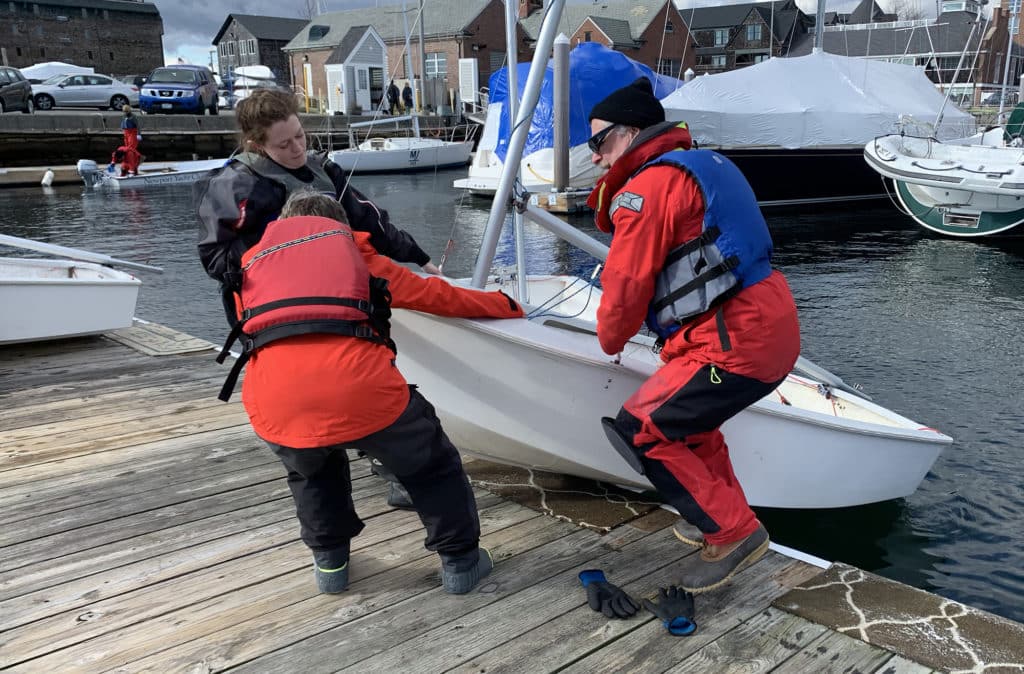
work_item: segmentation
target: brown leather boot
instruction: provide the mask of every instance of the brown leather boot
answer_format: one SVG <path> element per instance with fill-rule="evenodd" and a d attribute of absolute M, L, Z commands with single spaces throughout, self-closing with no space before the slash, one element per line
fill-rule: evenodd
<path fill-rule="evenodd" d="M 678 585 L 693 593 L 705 592 L 721 586 L 731 579 L 736 573 L 758 561 L 767 552 L 769 545 L 769 535 L 764 526 L 759 524 L 758 528 L 746 538 L 733 543 L 722 545 L 705 544 L 700 554 L 687 557 L 682 562 L 681 577 Z"/>

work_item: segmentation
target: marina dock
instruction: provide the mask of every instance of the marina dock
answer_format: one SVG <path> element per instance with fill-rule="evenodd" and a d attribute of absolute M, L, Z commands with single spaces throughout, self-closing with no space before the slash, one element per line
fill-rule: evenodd
<path fill-rule="evenodd" d="M 484 540 L 497 563 L 492 574 L 467 596 L 450 596 L 441 591 L 437 556 L 422 549 L 423 529 L 415 514 L 386 506 L 383 483 L 353 456 L 353 499 L 367 527 L 353 542 L 351 587 L 342 595 L 318 595 L 281 464 L 252 432 L 237 394 L 229 405 L 215 398 L 228 368 L 214 363 L 214 345 L 150 323 L 100 337 L 0 347 L 0 633 L 0 669 L 24 672 L 332 671 L 461 672 L 852 672 L 919 673 L 935 671 L 1024 672 L 1024 626 L 842 564 L 822 568 L 774 551 L 721 589 L 697 597 L 696 634 L 674 638 L 645 610 L 632 619 L 610 621 L 589 609 L 576 573 L 596 567 L 637 598 L 672 582 L 674 565 L 693 550 L 673 538 L 670 513 L 654 508 L 599 532 L 558 511 L 544 498 L 542 511 L 496 493 L 485 479 L 475 483 Z M 607 500 L 603 495 L 559 495 L 580 513 Z"/>

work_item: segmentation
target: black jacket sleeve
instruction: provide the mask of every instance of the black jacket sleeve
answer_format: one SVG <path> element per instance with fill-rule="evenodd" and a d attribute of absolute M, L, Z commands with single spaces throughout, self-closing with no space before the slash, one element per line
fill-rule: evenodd
<path fill-rule="evenodd" d="M 284 187 L 273 181 L 255 176 L 243 164 L 233 162 L 215 171 L 194 185 L 193 194 L 199 226 L 198 249 L 200 259 L 208 275 L 229 287 L 234 287 L 239 281 L 241 258 L 245 251 L 258 242 L 269 223 L 277 217 L 286 197 Z"/>
<path fill-rule="evenodd" d="M 346 177 L 343 169 L 328 159 L 323 166 L 325 171 L 331 179 L 337 191 L 336 195 L 349 217 L 349 224 L 353 229 L 369 233 L 371 245 L 380 253 L 398 262 L 407 262 L 422 266 L 430 261 L 430 257 L 417 243 L 409 233 L 396 227 L 391 223 L 387 212 L 357 190 L 350 184 L 346 185 Z"/>

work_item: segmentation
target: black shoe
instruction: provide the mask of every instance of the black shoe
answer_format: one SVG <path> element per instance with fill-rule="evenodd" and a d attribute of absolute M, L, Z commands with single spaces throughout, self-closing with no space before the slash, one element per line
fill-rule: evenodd
<path fill-rule="evenodd" d="M 471 591 L 479 582 L 483 578 L 489 574 L 493 568 L 493 561 L 488 550 L 481 547 L 468 554 L 457 557 L 442 558 L 442 583 L 446 592 L 453 594 L 465 594 Z"/>
<path fill-rule="evenodd" d="M 318 552 L 314 552 L 314 573 L 318 588 L 321 593 L 334 594 L 342 592 L 347 588 L 349 572 L 348 561 L 350 548 L 346 547 L 342 549 Z"/>

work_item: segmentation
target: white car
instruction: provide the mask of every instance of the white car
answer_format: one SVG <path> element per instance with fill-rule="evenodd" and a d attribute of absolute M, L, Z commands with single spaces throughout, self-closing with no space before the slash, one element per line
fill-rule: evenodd
<path fill-rule="evenodd" d="M 71 75 L 56 75 L 32 87 L 36 110 L 50 110 L 56 107 L 90 107 L 119 110 L 126 104 L 137 107 L 139 103 L 139 88 L 106 76 L 90 74 L 75 74 Z"/>

